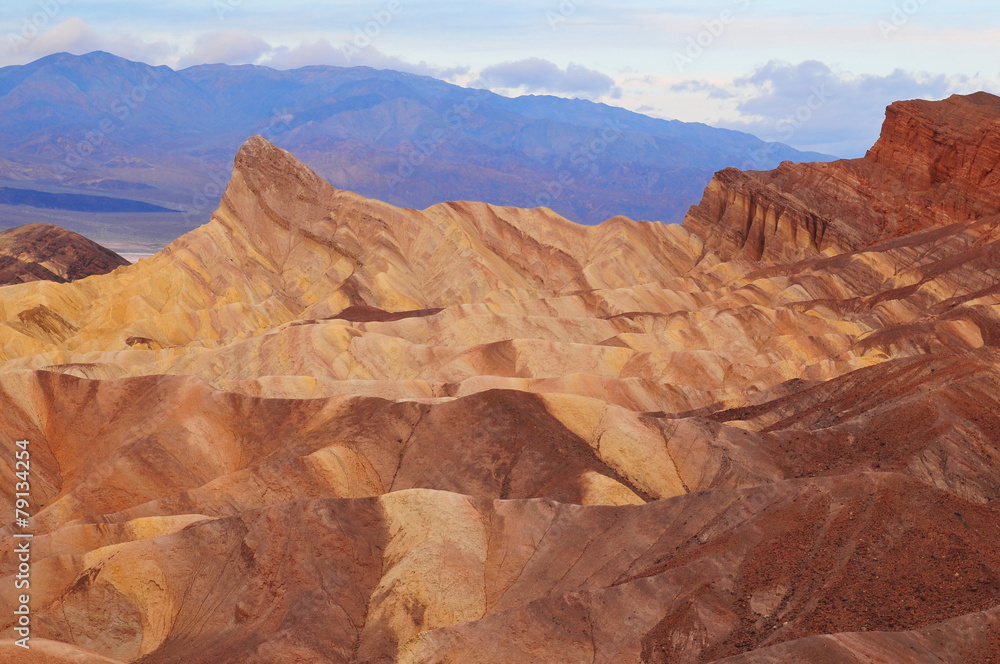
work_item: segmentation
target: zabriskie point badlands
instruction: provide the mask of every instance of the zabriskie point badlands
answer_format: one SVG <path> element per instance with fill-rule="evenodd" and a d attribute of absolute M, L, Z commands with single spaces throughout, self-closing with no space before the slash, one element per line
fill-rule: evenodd
<path fill-rule="evenodd" d="M 32 649 L 16 648 L 15 527 L 0 530 L 0 661 L 36 664 L 439 663 L 772 664 L 787 663 L 998 663 L 1000 648 L 1000 98 L 981 93 L 891 105 L 879 141 L 862 160 L 783 165 L 771 172 L 720 171 L 680 226 L 612 218 L 595 228 L 577 225 L 544 208 L 526 210 L 466 202 L 406 210 L 333 188 L 288 153 L 257 136 L 240 149 L 228 188 L 210 222 L 135 265 L 117 267 L 114 256 L 38 227 L 0 240 L 4 283 L 0 299 L 0 441 L 32 441 Z M 90 266 L 87 278 L 31 254 L 45 242 Z M 14 471 L 4 465 L 2 510 L 14 513 Z"/>

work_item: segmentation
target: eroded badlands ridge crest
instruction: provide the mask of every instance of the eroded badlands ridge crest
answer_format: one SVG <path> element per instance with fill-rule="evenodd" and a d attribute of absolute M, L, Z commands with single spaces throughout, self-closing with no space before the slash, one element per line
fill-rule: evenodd
<path fill-rule="evenodd" d="M 721 172 L 681 226 L 612 219 L 597 227 L 580 227 L 550 212 L 454 202 L 420 211 L 400 209 L 332 188 L 287 153 L 256 137 L 240 150 L 228 189 L 213 220 L 146 261 L 71 283 L 33 282 L 0 289 L 0 441 L 32 440 L 36 500 L 33 662 L 169 663 L 276 662 L 601 662 L 610 663 L 993 662 L 1000 647 L 1000 357 L 1000 198 L 996 197 L 1000 99 L 981 94 L 890 106 L 880 142 L 860 161 L 784 166 L 769 173 Z M 14 597 L 2 596 L 0 624 L 9 636 Z M 4 543 L 0 574 L 10 576 L 16 565 Z"/>

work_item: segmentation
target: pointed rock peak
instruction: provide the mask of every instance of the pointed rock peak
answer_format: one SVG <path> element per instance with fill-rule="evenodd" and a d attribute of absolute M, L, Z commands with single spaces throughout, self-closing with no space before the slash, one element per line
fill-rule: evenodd
<path fill-rule="evenodd" d="M 235 232 L 252 238 L 257 245 L 256 250 L 268 256 L 283 242 L 287 242 L 287 232 L 296 229 L 313 234 L 324 234 L 322 228 L 328 219 L 335 219 L 338 224 L 345 215 L 343 208 L 352 204 L 370 207 L 378 204 L 355 194 L 340 191 L 288 152 L 276 146 L 262 136 L 254 136 L 247 140 L 236 155 L 233 173 L 221 202 L 220 213 L 215 218 Z M 262 239 L 273 235 L 270 241 Z M 270 244 L 265 248 L 261 242 Z M 325 230 L 334 230 L 332 225 Z"/>
<path fill-rule="evenodd" d="M 235 159 L 235 171 L 243 173 L 269 173 L 277 171 L 296 174 L 307 173 L 315 177 L 311 170 L 288 152 L 279 148 L 262 136 L 258 135 L 248 139 L 239 150 Z"/>
<path fill-rule="evenodd" d="M 226 193 L 227 198 L 251 197 L 272 201 L 276 204 L 280 201 L 290 203 L 297 197 L 315 198 L 336 190 L 307 166 L 286 151 L 277 147 L 262 136 L 254 136 L 247 140 L 238 152 L 235 159 L 233 176 Z"/>
<path fill-rule="evenodd" d="M 256 135 L 247 139 L 238 152 L 237 160 L 244 158 L 252 158 L 266 151 L 275 151 L 290 155 L 276 146 L 261 135 Z"/>

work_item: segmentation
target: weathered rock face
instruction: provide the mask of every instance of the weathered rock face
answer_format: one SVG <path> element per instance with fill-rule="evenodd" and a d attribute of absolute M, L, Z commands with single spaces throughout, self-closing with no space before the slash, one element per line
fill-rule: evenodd
<path fill-rule="evenodd" d="M 40 280 L 64 283 L 95 275 L 102 275 L 129 264 L 125 259 L 111 251 L 77 234 L 55 226 L 44 224 L 31 224 L 0 232 L 0 286 Z"/>
<path fill-rule="evenodd" d="M 1000 635 L 1000 218 L 976 183 L 991 182 L 988 128 L 1000 115 L 992 97 L 894 105 L 882 142 L 863 160 L 758 173 L 722 172 L 683 229 L 614 219 L 597 228 L 579 228 L 550 213 L 457 202 L 421 211 L 399 209 L 331 188 L 287 154 L 256 138 L 240 153 L 232 181 L 212 222 L 137 265 L 71 284 L 31 283 L 0 288 L 0 446 L 32 440 L 33 621 L 38 648 L 25 660 L 47 664 L 497 663 L 710 664 L 887 662 L 995 664 Z M 13 542 L 11 527 L 0 529 L 0 639 L 11 638 Z M 11 470 L 0 465 L 0 511 L 13 509 Z M 903 142 L 921 150 L 925 160 L 892 153 Z M 10 641 L 0 641 L 0 661 L 20 655 Z"/>
<path fill-rule="evenodd" d="M 909 663 L 938 662 L 945 664 L 989 664 L 995 661 L 1000 650 L 1000 611 L 994 610 L 968 615 L 919 630 L 903 632 L 855 633 L 818 636 L 797 640 L 719 661 L 718 664 L 785 664 L 789 662 L 845 662 L 849 661 Z"/>
<path fill-rule="evenodd" d="M 926 197 L 923 201 L 909 201 L 914 208 L 924 201 L 935 205 L 950 218 L 959 221 L 995 213 L 999 206 L 996 188 L 1000 183 L 1000 173 L 994 171 L 1000 160 L 1000 97 L 982 92 L 967 96 L 955 96 L 945 102 L 931 102 L 919 100 L 894 103 L 889 107 L 881 138 L 867 155 L 866 159 L 894 174 L 905 187 Z"/>
<path fill-rule="evenodd" d="M 1000 212 L 1000 198 L 996 195 L 1000 175 L 1000 98 L 983 92 L 968 96 L 954 96 L 943 102 L 909 101 L 890 105 L 880 139 L 864 159 L 812 164 L 784 164 L 770 172 L 739 172 L 732 168 L 716 175 L 701 204 L 691 209 L 683 225 L 708 241 L 708 246 L 724 259 L 741 258 L 773 262 L 808 258 L 823 252 L 831 254 L 860 250 L 879 241 L 934 227 L 981 218 Z"/>

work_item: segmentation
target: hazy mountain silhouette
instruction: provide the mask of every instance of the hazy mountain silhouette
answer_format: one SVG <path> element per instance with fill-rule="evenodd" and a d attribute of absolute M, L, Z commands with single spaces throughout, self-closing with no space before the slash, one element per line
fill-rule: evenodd
<path fill-rule="evenodd" d="M 218 202 L 234 154 L 249 135 L 260 134 L 297 155 L 336 187 L 416 209 L 449 200 L 473 200 L 526 207 L 547 206 L 575 221 L 594 224 L 621 213 L 636 219 L 679 221 L 689 206 L 697 201 L 714 172 L 727 167 L 773 168 L 783 161 L 824 160 L 824 156 L 764 142 L 748 134 L 693 124 L 655 119 L 602 104 L 544 96 L 508 98 L 482 90 L 471 90 L 423 76 L 364 68 L 309 67 L 287 72 L 256 66 L 205 65 L 179 71 L 132 62 L 101 51 L 82 56 L 54 54 L 27 65 L 0 68 L 0 178 L 17 187 L 33 184 L 73 192 L 102 192 L 186 211 L 177 217 L 176 235 L 205 221 Z"/>

